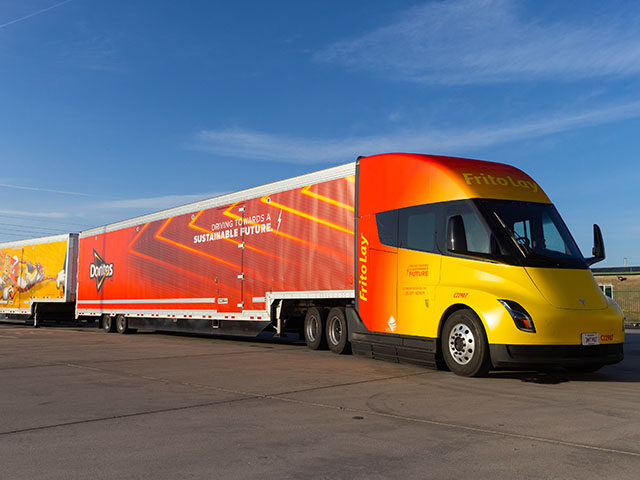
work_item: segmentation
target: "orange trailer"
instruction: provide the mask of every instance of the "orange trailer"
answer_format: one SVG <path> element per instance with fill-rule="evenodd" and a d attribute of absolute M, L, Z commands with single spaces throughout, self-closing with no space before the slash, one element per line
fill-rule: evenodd
<path fill-rule="evenodd" d="M 344 306 L 353 302 L 354 292 L 353 256 L 355 181 L 355 165 L 350 164 L 171 209 L 80 233 L 79 278 L 77 313 L 84 316 L 102 316 L 105 328 L 147 328 L 215 333 L 256 335 L 271 325 L 279 335 L 290 327 L 297 312 L 288 312 L 295 302 L 298 316 L 304 313 L 302 303 Z"/>

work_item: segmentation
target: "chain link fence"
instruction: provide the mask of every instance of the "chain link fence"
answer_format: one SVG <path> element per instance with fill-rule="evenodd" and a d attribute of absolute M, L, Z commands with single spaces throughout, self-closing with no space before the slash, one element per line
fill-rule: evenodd
<path fill-rule="evenodd" d="M 625 318 L 625 324 L 640 325 L 640 290 L 616 290 L 613 291 L 613 298 L 622 310 Z"/>

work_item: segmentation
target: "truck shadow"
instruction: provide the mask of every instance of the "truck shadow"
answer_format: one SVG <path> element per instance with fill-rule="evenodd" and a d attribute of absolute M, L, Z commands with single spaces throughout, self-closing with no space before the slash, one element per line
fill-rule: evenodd
<path fill-rule="evenodd" d="M 640 368 L 633 368 L 622 366 L 617 366 L 605 367 L 600 371 L 589 373 L 581 373 L 569 372 L 562 369 L 543 371 L 495 371 L 490 373 L 488 378 L 497 379 L 502 379 L 519 380 L 525 383 L 532 383 L 550 385 L 565 383 L 574 381 L 579 382 L 623 383 L 631 383 L 640 382 Z"/>

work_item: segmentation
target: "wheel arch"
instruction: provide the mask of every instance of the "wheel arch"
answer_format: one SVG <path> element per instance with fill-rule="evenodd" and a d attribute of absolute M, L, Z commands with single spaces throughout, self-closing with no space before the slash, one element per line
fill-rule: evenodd
<path fill-rule="evenodd" d="M 438 328 L 437 333 L 437 339 L 440 339 L 442 335 L 442 331 L 444 324 L 451 314 L 457 311 L 466 309 L 473 310 L 470 306 L 465 304 L 457 303 L 456 304 L 450 305 L 442 314 L 439 320 Z"/>
<path fill-rule="evenodd" d="M 437 338 L 439 341 L 442 335 L 442 331 L 444 324 L 449 317 L 451 315 L 455 312 L 461 310 L 471 310 L 480 320 L 484 329 L 488 342 L 489 340 L 489 332 L 486 321 L 481 313 L 467 304 L 457 303 L 448 307 L 443 313 L 440 318 L 438 326 L 437 334 Z"/>

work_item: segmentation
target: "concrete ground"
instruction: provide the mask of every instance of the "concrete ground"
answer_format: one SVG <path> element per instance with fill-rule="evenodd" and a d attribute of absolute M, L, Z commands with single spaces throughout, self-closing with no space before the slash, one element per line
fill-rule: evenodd
<path fill-rule="evenodd" d="M 457 479 L 640 479 L 640 333 L 628 332 L 624 362 L 592 374 L 496 372 L 483 379 L 460 378 L 450 373 L 324 352 L 313 352 L 300 345 L 143 333 L 132 335 L 106 334 L 94 328 L 34 328 L 12 324 L 0 324 L 0 479 L 126 479 L 249 478 L 406 479 L 410 478 Z"/>

